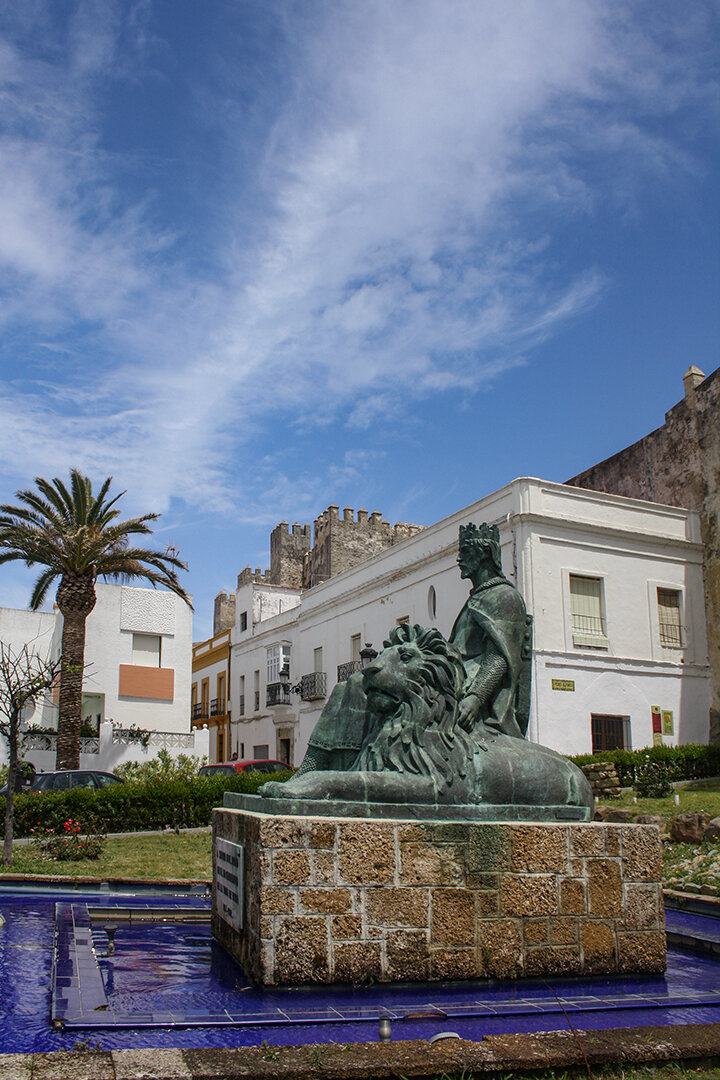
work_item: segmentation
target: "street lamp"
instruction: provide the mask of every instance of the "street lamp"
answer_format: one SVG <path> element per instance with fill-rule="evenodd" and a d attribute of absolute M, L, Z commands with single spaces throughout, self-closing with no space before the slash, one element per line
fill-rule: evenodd
<path fill-rule="evenodd" d="M 365 647 L 359 652 L 362 669 L 366 668 L 375 660 L 378 655 L 377 651 L 373 649 L 371 643 L 365 643 Z"/>
<path fill-rule="evenodd" d="M 278 678 L 280 683 L 288 693 L 300 694 L 302 690 L 302 681 L 290 686 L 290 678 L 289 665 L 285 664 L 279 672 Z"/>

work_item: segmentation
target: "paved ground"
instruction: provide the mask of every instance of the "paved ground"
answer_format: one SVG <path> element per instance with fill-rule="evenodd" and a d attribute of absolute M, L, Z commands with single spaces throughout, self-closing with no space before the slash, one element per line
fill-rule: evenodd
<path fill-rule="evenodd" d="M 316 1080 L 320 1075 L 338 1080 L 388 1080 L 402 1076 L 412 1080 L 471 1072 L 476 1077 L 512 1070 L 582 1067 L 588 1069 L 610 1063 L 628 1064 L 681 1062 L 720 1066 L 720 1025 L 690 1025 L 683 1027 L 659 1027 L 587 1032 L 551 1032 L 534 1035 L 489 1036 L 480 1043 L 450 1038 L 432 1046 L 424 1041 L 223 1049 L 171 1050 L 119 1050 L 108 1052 L 75 1052 L 28 1055 L 0 1055 L 0 1080 L 202 1080 Z"/>

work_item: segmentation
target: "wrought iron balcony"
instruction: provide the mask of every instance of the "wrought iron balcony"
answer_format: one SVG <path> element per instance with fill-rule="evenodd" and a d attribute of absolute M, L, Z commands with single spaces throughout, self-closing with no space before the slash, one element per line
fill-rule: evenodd
<path fill-rule="evenodd" d="M 208 707 L 206 703 L 200 703 L 192 705 L 192 719 L 194 720 L 208 718 Z"/>
<path fill-rule="evenodd" d="M 307 701 L 324 698 L 327 692 L 327 676 L 325 672 L 312 672 L 301 677 L 300 686 L 300 692 L 301 700 Z"/>
<path fill-rule="evenodd" d="M 338 665 L 337 672 L 337 682 L 345 682 L 352 674 L 362 671 L 362 662 L 357 660 Z"/>
<path fill-rule="evenodd" d="M 210 716 L 224 715 L 225 711 L 225 703 L 224 699 L 216 699 L 211 699 L 210 706 Z"/>
<path fill-rule="evenodd" d="M 290 690 L 286 684 L 282 683 L 272 683 L 267 685 L 266 690 L 266 706 L 286 705 L 291 703 Z"/>

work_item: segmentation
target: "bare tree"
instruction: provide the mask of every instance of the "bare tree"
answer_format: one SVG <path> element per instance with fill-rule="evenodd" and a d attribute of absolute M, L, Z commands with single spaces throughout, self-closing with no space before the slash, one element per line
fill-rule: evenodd
<path fill-rule="evenodd" d="M 20 729 L 23 708 L 53 686 L 61 668 L 61 657 L 47 660 L 26 645 L 17 654 L 6 644 L 0 641 L 0 734 L 7 740 L 9 765 L 7 787 L 2 864 L 10 864 L 12 859 L 14 800 L 19 757 Z"/>

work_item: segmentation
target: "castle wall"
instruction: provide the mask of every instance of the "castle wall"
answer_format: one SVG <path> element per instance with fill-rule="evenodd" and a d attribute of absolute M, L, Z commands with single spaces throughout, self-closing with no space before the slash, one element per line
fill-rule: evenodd
<path fill-rule="evenodd" d="M 305 557 L 311 546 L 311 532 L 309 524 L 302 525 L 295 523 L 290 531 L 288 523 L 283 521 L 272 530 L 270 541 L 271 558 L 270 569 L 270 582 L 275 585 L 281 585 L 296 588 L 303 587 L 303 566 Z"/>
<path fill-rule="evenodd" d="M 302 583 L 304 588 L 310 588 L 352 568 L 421 531 L 422 527 L 406 523 L 397 523 L 392 527 L 377 510 L 369 515 L 365 509 L 359 509 L 355 519 L 353 507 L 345 507 L 341 518 L 338 505 L 332 504 L 314 521 L 314 543 L 305 561 L 305 569 Z"/>
<path fill-rule="evenodd" d="M 235 623 L 236 605 L 235 594 L 233 591 L 228 595 L 224 590 L 216 595 L 214 603 L 213 632 L 213 636 L 218 634 L 233 627 Z"/>

